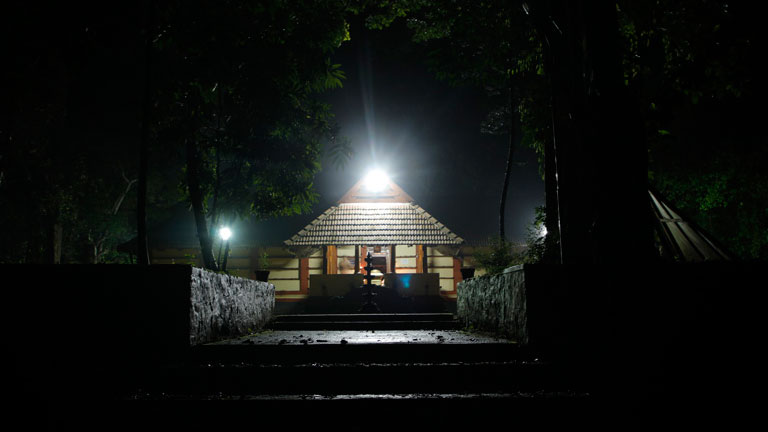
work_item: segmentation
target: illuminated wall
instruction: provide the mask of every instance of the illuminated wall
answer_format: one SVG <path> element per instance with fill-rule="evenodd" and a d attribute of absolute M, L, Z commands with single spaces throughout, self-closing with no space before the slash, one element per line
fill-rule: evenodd
<path fill-rule="evenodd" d="M 276 301 L 297 301 L 307 297 L 306 291 L 302 290 L 301 277 L 302 258 L 297 257 L 292 251 L 283 247 L 272 247 L 260 248 L 235 246 L 231 250 L 227 262 L 227 271 L 233 275 L 246 278 L 255 279 L 255 270 L 260 269 L 260 256 L 265 250 L 268 255 L 269 282 L 275 285 Z M 452 256 L 441 252 L 435 247 L 427 247 L 427 256 L 428 272 L 439 274 L 441 291 L 447 298 L 455 298 L 455 286 L 461 279 L 459 267 L 474 267 L 472 256 L 473 248 L 467 247 L 463 248 L 464 255 L 463 264 Z M 151 263 L 156 264 L 190 264 L 202 268 L 199 249 L 195 248 L 157 248 L 151 250 Z M 396 245 L 395 250 L 395 264 L 397 273 L 416 273 L 419 267 L 416 246 L 410 245 Z M 354 274 L 355 250 L 354 246 L 338 246 L 337 251 L 337 272 L 343 274 Z M 324 258 L 322 249 L 318 249 L 308 257 L 303 258 L 307 278 L 313 274 L 324 274 Z M 485 273 L 477 268 L 475 275 L 479 276 Z M 215 246 L 213 254 L 217 255 L 218 250 Z"/>

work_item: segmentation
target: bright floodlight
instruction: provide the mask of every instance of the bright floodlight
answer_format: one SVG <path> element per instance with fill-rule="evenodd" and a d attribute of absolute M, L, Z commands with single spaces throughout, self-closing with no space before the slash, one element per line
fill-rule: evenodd
<path fill-rule="evenodd" d="M 231 230 L 227 227 L 223 227 L 219 230 L 219 234 L 223 241 L 228 241 L 232 234 Z"/>
<path fill-rule="evenodd" d="M 381 170 L 377 169 L 369 172 L 365 178 L 364 182 L 366 189 L 370 191 L 375 193 L 383 191 L 389 182 L 388 176 Z"/>

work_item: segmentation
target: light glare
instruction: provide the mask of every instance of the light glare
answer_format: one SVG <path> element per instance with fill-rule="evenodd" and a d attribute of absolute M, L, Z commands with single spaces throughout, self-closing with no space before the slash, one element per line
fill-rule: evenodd
<path fill-rule="evenodd" d="M 223 227 L 219 230 L 219 234 L 223 241 L 228 241 L 232 234 L 231 230 L 227 227 Z"/>
<path fill-rule="evenodd" d="M 377 169 L 368 173 L 365 179 L 364 183 L 367 190 L 376 193 L 383 191 L 389 182 L 389 177 L 381 170 Z"/>

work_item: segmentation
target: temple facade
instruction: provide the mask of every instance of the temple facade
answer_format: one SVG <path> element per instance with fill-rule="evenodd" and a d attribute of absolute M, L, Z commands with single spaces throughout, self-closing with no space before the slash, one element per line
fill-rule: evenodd
<path fill-rule="evenodd" d="M 415 203 L 410 196 L 391 180 L 387 180 L 374 190 L 366 186 L 365 180 L 359 181 L 335 204 L 285 242 L 285 248 L 296 258 L 287 262 L 289 268 L 280 268 L 276 259 L 271 260 L 270 281 L 275 284 L 278 299 L 283 301 L 300 300 L 319 291 L 313 284 L 314 279 L 328 287 L 333 278 L 319 278 L 312 275 L 350 275 L 361 274 L 366 254 L 371 253 L 373 272 L 377 275 L 379 284 L 386 284 L 388 279 L 395 280 L 393 275 L 431 274 L 431 291 L 446 299 L 456 299 L 456 285 L 461 279 L 459 249 L 465 241 Z M 286 273 L 294 265 L 298 267 L 298 272 Z"/>
<path fill-rule="evenodd" d="M 276 287 L 276 302 L 301 302 L 313 295 L 340 295 L 362 283 L 362 268 L 366 265 L 364 259 L 370 251 L 377 284 L 395 286 L 417 285 L 427 294 L 440 297 L 444 301 L 455 301 L 457 284 L 462 280 L 462 267 L 473 267 L 471 258 L 473 247 L 466 245 L 464 240 L 418 205 L 403 189 L 389 179 L 383 185 L 373 190 L 367 187 L 364 179 L 353 186 L 339 201 L 280 244 L 276 242 L 269 244 L 259 243 L 239 237 L 237 242 L 232 244 L 227 261 L 227 272 L 235 276 L 257 279 L 257 271 L 269 271 L 268 281 Z M 192 238 L 187 244 L 171 244 L 165 241 L 162 247 L 153 247 L 150 254 L 152 262 L 158 264 L 183 264 L 202 265 L 196 243 Z"/>
<path fill-rule="evenodd" d="M 473 257 L 477 249 L 485 249 L 488 245 L 481 243 L 469 244 L 417 204 L 407 193 L 389 179 L 381 189 L 369 190 L 362 179 L 348 191 L 339 201 L 291 236 L 291 230 L 276 232 L 272 240 L 263 240 L 265 232 L 245 234 L 252 222 L 242 221 L 227 260 L 227 272 L 231 275 L 254 279 L 259 277 L 258 271 L 269 271 L 268 280 L 276 287 L 276 301 L 283 303 L 300 302 L 313 296 L 340 297 L 362 285 L 362 269 L 365 265 L 364 258 L 370 251 L 377 283 L 399 289 L 415 286 L 422 294 L 437 296 L 446 301 L 455 301 L 457 284 L 462 280 L 462 268 L 475 268 Z M 693 262 L 731 259 L 732 254 L 702 229 L 683 216 L 655 191 L 649 191 L 649 202 L 654 213 L 661 257 L 674 262 Z M 187 264 L 202 267 L 194 225 L 185 226 L 174 219 L 170 225 L 181 229 L 164 235 L 162 230 L 153 233 L 150 259 L 153 264 Z M 219 239 L 214 245 L 214 253 L 221 255 L 222 243 Z M 477 267 L 474 276 L 484 275 L 483 269 Z M 135 240 L 125 244 L 133 247 Z"/>

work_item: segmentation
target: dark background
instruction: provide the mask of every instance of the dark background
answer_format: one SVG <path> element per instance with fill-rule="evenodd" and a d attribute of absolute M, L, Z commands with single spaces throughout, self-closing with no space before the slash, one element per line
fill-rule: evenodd
<path fill-rule="evenodd" d="M 507 153 L 508 137 L 480 134 L 480 124 L 487 111 L 482 89 L 455 87 L 437 80 L 425 63 L 427 49 L 413 42 L 402 20 L 383 30 L 368 30 L 360 17 L 351 17 L 350 37 L 334 54 L 332 62 L 341 64 L 347 78 L 341 87 L 320 96 L 331 105 L 344 137 L 350 138 L 355 154 L 343 168 L 336 167 L 326 155 L 315 185 L 320 197 L 311 214 L 257 223 L 253 241 L 282 242 L 328 208 L 373 167 L 383 168 L 417 203 L 460 236 L 468 240 L 483 240 L 498 232 L 499 203 Z M 114 158 L 135 158 L 138 148 L 143 76 L 143 52 L 138 27 L 142 20 L 137 7 L 126 4 L 101 5 L 88 2 L 61 5 L 47 1 L 10 5 L 4 17 L 8 58 L 13 67 L 6 70 L 5 87 L 23 104 L 17 112 L 35 116 L 39 100 L 67 99 L 67 122 L 78 135 L 78 145 L 115 148 Z M 511 240 L 522 241 L 534 216 L 534 208 L 544 204 L 543 183 L 533 151 L 518 147 L 515 160 L 520 162 L 511 176 L 505 228 Z M 180 212 L 172 231 L 195 237 L 192 212 Z M 163 153 L 149 154 L 152 171 L 169 170 Z M 156 236 L 172 227 L 149 214 Z M 70 163 L 63 153 L 59 163 Z"/>
<path fill-rule="evenodd" d="M 498 232 L 498 204 L 501 192 L 508 136 L 481 135 L 479 126 L 488 109 L 482 88 L 455 88 L 437 80 L 425 64 L 427 49 L 413 42 L 401 19 L 385 30 L 366 30 L 360 18 L 351 17 L 350 40 L 343 43 L 332 58 L 346 72 L 345 86 L 322 95 L 335 111 L 342 134 L 350 138 L 356 154 L 343 169 L 336 169 L 327 156 L 316 180 L 319 201 L 309 214 L 247 225 L 253 229 L 248 241 L 279 244 L 332 205 L 371 167 L 382 167 L 415 201 L 458 235 L 468 240 L 481 240 Z M 116 161 L 124 161 L 127 169 L 135 168 L 138 149 L 144 67 L 141 4 L 130 2 L 74 2 L 28 1 L 3 3 L 0 7 L 3 58 L 0 85 L 0 143 L 6 143 L 9 125 L 19 128 L 46 123 L 66 123 L 72 136 L 58 137 L 43 128 L 22 135 L 54 140 L 54 166 L 30 169 L 36 176 L 12 201 L 33 206 L 39 190 L 57 182 L 56 169 L 75 162 L 66 146 L 85 149 L 105 161 L 103 170 L 112 175 Z M 680 72 L 681 77 L 715 86 L 720 76 L 701 78 L 711 71 L 722 74 L 721 83 L 744 88 L 742 95 L 700 100 L 696 106 L 678 101 L 682 96 L 671 92 L 659 95 L 660 126 L 667 129 L 650 155 L 658 178 L 667 177 L 667 183 L 655 186 L 666 191 L 669 199 L 704 224 L 719 228 L 716 237 L 738 244 L 765 237 L 765 199 L 754 199 L 765 187 L 760 162 L 765 159 L 764 97 L 767 93 L 761 71 L 765 38 L 758 7 L 736 2 L 729 7 L 732 19 L 723 25 L 724 35 L 709 41 L 690 33 L 696 61 Z M 511 240 L 523 241 L 536 207 L 544 204 L 544 189 L 534 152 L 518 145 L 507 203 L 506 230 Z M 149 214 L 155 230 L 149 240 L 158 239 L 158 226 L 172 226 L 195 243 L 192 213 L 183 208 L 176 218 L 157 212 Z M 728 174 L 722 194 L 726 203 L 713 202 L 714 210 L 698 211 L 714 174 Z M 179 176 L 180 166 L 168 167 L 169 157 L 155 148 L 150 155 L 151 172 Z M 684 24 L 707 23 L 706 16 L 680 14 Z M 26 157 L 0 160 L 4 167 L 11 159 L 32 166 L 38 161 Z M 743 218 L 737 210 L 743 204 L 757 209 Z M 701 185 L 676 185 L 701 177 Z M 25 214 L 39 213 L 34 207 Z"/>
<path fill-rule="evenodd" d="M 316 185 L 321 196 L 312 216 L 295 218 L 299 229 L 333 204 L 372 167 L 380 167 L 421 206 L 458 235 L 468 240 L 484 240 L 498 233 L 499 205 L 508 148 L 508 135 L 493 136 L 480 133 L 480 125 L 487 112 L 484 95 L 480 89 L 452 86 L 436 79 L 425 63 L 426 49 L 410 40 L 410 34 L 401 21 L 384 30 L 367 30 L 360 20 L 352 20 L 350 30 L 351 40 L 344 43 L 332 59 L 341 65 L 347 77 L 342 88 L 330 92 L 324 97 L 333 107 L 343 134 L 351 139 L 356 154 L 344 169 L 337 169 L 326 157 Z M 529 224 L 533 222 L 535 206 L 544 205 L 544 183 L 538 171 L 536 155 L 532 150 L 518 146 L 515 157 L 516 164 L 511 178 L 507 204 L 506 229 L 510 240 L 523 241 Z"/>

